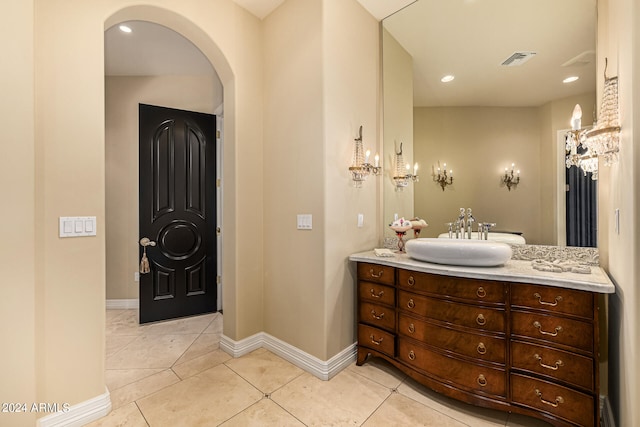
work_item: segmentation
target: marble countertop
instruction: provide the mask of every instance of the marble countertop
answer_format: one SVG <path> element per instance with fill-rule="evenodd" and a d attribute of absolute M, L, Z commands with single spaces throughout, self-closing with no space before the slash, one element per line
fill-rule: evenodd
<path fill-rule="evenodd" d="M 606 273 L 601 267 L 591 266 L 591 274 L 585 274 L 566 272 L 558 273 L 535 270 L 531 265 L 531 261 L 521 260 L 510 260 L 502 266 L 494 267 L 474 267 L 443 265 L 414 260 L 406 254 L 395 253 L 393 257 L 380 257 L 375 255 L 372 250 L 351 255 L 348 260 L 360 262 L 366 262 L 408 269 L 408 270 L 459 277 L 494 280 L 546 285 L 602 293 L 615 293 L 615 287 Z"/>

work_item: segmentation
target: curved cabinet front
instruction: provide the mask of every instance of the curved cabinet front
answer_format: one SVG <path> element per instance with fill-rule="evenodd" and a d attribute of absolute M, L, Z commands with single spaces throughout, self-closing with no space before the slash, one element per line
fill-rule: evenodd
<path fill-rule="evenodd" d="M 538 417 L 558 427 L 599 426 L 598 387 L 598 295 L 592 292 L 547 286 L 465 278 L 419 272 L 406 269 L 358 262 L 358 365 L 362 365 L 370 355 L 384 358 L 417 381 L 443 394 L 476 405 Z"/>

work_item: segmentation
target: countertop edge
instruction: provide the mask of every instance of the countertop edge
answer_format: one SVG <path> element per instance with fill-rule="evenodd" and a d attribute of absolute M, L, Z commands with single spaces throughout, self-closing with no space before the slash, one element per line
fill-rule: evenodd
<path fill-rule="evenodd" d="M 505 265 L 497 267 L 473 267 L 442 265 L 415 260 L 404 254 L 396 254 L 392 257 L 380 257 L 375 255 L 373 251 L 368 251 L 354 254 L 349 257 L 349 261 L 374 263 L 387 266 L 403 268 L 414 271 L 458 277 L 492 280 L 497 280 L 553 286 L 564 288 L 589 291 L 598 293 L 609 294 L 615 293 L 615 287 L 606 272 L 600 267 L 592 266 L 592 274 L 584 275 L 584 278 L 575 276 L 582 276 L 575 273 L 564 273 L 542 272 L 533 269 L 530 265 L 530 261 L 510 260 Z"/>

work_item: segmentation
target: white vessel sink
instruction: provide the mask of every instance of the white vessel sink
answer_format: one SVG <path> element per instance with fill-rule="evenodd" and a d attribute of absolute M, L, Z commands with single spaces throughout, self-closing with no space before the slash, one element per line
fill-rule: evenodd
<path fill-rule="evenodd" d="M 513 244 L 526 244 L 525 238 L 520 235 L 513 234 L 509 233 L 493 232 L 489 232 L 487 240 L 491 241 L 498 242 Z M 449 233 L 443 233 L 438 236 L 438 238 L 443 239 L 449 239 Z M 472 232 L 472 240 L 478 240 L 478 232 Z M 455 239 L 455 233 L 454 236 Z"/>
<path fill-rule="evenodd" d="M 494 241 L 453 239 L 427 238 L 420 238 L 407 241 L 405 248 L 408 255 L 417 260 L 440 264 L 464 266 L 478 266 L 485 267 L 502 265 L 511 258 L 512 254 L 511 248 L 508 244 Z"/>

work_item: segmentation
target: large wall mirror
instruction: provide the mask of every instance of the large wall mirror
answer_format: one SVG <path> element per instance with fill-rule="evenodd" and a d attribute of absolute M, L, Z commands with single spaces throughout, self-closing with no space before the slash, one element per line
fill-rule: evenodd
<path fill-rule="evenodd" d="M 529 244 L 564 245 L 565 177 L 563 134 L 569 128 L 573 108 L 578 102 L 582 106 L 584 126 L 592 124 L 596 102 L 596 0 L 419 0 L 383 20 L 384 162 L 384 210 L 385 236 L 393 235 L 387 226 L 395 215 L 424 218 L 429 224 L 420 237 L 435 237 L 447 231 L 445 224 L 456 219 L 460 207 L 471 208 L 477 221 L 496 223 L 497 230 L 521 233 Z M 419 163 L 419 181 L 399 192 L 393 186 L 394 152 L 402 144 L 406 163 Z M 453 171 L 453 184 L 443 189 L 432 178 L 439 161 Z M 509 189 L 500 179 L 513 163 L 520 172 L 520 183 Z M 456 77 L 447 84 L 440 81 L 446 74 Z M 571 83 L 562 83 L 567 77 L 579 77 Z"/>

